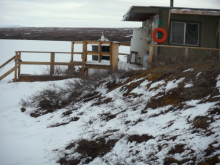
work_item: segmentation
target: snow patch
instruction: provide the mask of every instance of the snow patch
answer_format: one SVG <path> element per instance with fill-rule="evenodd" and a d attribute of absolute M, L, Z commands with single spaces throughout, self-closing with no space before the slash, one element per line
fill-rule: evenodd
<path fill-rule="evenodd" d="M 189 72 L 195 70 L 193 68 L 189 68 L 189 69 L 182 71 L 185 72 Z"/>
<path fill-rule="evenodd" d="M 184 84 L 184 88 L 188 88 L 193 87 L 193 83 L 191 82 L 186 83 Z"/>
<path fill-rule="evenodd" d="M 220 74 L 217 78 L 217 82 L 216 87 L 219 88 L 219 93 L 220 91 Z"/>

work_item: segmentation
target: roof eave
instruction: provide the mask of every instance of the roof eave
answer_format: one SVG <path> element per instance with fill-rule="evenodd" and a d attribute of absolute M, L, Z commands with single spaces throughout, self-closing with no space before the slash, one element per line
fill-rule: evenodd
<path fill-rule="evenodd" d="M 123 17 L 122 21 L 145 21 L 145 20 L 150 18 L 154 16 L 159 13 L 159 10 L 163 8 L 164 9 L 174 9 L 179 10 L 184 9 L 195 10 L 195 14 L 196 13 L 199 13 L 197 11 L 202 11 L 202 13 L 212 13 L 208 15 L 215 15 L 211 12 L 208 11 L 217 11 L 218 14 L 220 11 L 219 9 L 215 9 L 195 8 L 175 7 L 171 7 L 153 6 L 131 6 L 124 16 Z M 144 7 L 144 13 L 143 11 L 135 12 L 132 10 L 143 10 Z M 153 11 L 155 12 L 150 12 L 151 9 Z M 216 17 L 218 15 L 217 13 Z M 149 9 L 149 12 L 146 11 L 148 11 Z M 180 12 L 179 14 L 181 14 Z"/>

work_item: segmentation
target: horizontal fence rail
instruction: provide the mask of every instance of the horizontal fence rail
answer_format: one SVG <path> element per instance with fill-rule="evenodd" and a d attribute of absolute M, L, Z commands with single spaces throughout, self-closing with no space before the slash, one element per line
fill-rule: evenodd
<path fill-rule="evenodd" d="M 186 60 L 189 56 L 188 57 L 189 53 L 190 48 L 191 49 L 204 50 L 217 51 L 219 52 L 218 55 L 219 62 L 220 60 L 220 49 L 216 48 L 212 48 L 198 47 L 181 46 L 167 45 L 157 45 L 149 44 L 149 65 L 150 69 L 152 67 L 153 59 L 156 60 L 156 61 L 158 60 L 153 58 L 157 58 L 158 57 L 154 57 L 154 47 L 163 48 L 175 48 L 184 49 L 184 57 Z"/>
<path fill-rule="evenodd" d="M 14 81 L 16 82 L 18 77 L 20 76 L 21 65 L 49 65 L 50 67 L 50 75 L 51 77 L 54 73 L 54 66 L 57 65 L 64 65 L 73 66 L 75 65 L 82 66 L 82 71 L 87 73 L 88 75 L 88 69 L 91 68 L 102 69 L 111 68 L 116 69 L 118 66 L 118 55 L 130 55 L 125 53 L 120 53 L 118 52 L 120 44 L 122 46 L 130 46 L 130 44 L 122 43 L 116 43 L 108 41 L 94 41 L 86 40 L 84 41 L 72 41 L 71 44 L 71 52 L 59 52 L 39 51 L 16 51 L 14 56 L 10 59 L 0 66 L 0 69 L 4 67 L 6 65 L 13 60 L 14 60 L 15 64 L 15 66 L 0 77 L 0 81 L 1 80 L 14 71 Z M 29 61 L 25 61 L 21 60 L 21 54 L 23 54 L 24 53 L 46 53 L 50 54 L 50 62 Z M 70 54 L 70 62 L 55 62 L 55 54 Z M 87 55 L 97 55 L 98 57 L 98 62 L 100 63 L 99 65 L 95 64 L 88 64 L 87 61 Z M 99 62 L 101 62 L 101 58 L 102 56 L 106 56 L 110 57 L 110 65 L 103 65 Z M 88 51 L 87 49 L 87 45 L 90 44 L 95 44 L 99 46 L 97 51 Z M 82 52 L 74 52 L 74 44 L 82 44 L 83 48 Z M 105 52 L 101 51 L 101 46 L 102 44 L 111 46 L 110 47 L 110 52 Z M 76 54 L 81 55 L 82 61 L 73 61 L 74 54 Z"/>
<path fill-rule="evenodd" d="M 50 53 L 63 54 L 71 54 L 72 52 L 56 52 L 42 51 L 18 51 L 16 52 L 27 53 Z M 84 52 L 73 52 L 75 54 L 81 54 Z"/>

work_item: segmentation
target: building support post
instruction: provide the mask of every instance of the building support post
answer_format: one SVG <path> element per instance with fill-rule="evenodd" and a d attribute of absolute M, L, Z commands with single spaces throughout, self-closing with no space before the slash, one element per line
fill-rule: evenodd
<path fill-rule="evenodd" d="M 87 45 L 86 41 L 83 41 L 83 48 L 82 61 L 82 71 L 84 74 L 85 70 L 85 63 L 87 60 L 86 56 L 87 58 Z"/>
<path fill-rule="evenodd" d="M 115 43 L 113 43 L 111 44 L 112 48 L 111 46 L 110 60 L 110 65 L 113 70 L 118 68 L 118 57 L 119 45 Z"/>
<path fill-rule="evenodd" d="M 18 57 L 19 62 L 18 63 L 18 79 L 20 76 L 20 69 L 21 71 L 20 64 L 21 56 L 21 52 L 19 52 Z"/>
<path fill-rule="evenodd" d="M 149 44 L 149 66 L 148 64 L 149 68 L 153 68 L 152 67 L 153 53 L 153 45 Z"/>
<path fill-rule="evenodd" d="M 17 80 L 17 66 L 18 56 L 18 52 L 16 52 L 15 55 L 15 60 L 14 58 L 15 64 L 15 69 L 14 76 L 14 80 L 12 81 L 16 82 Z"/>
<path fill-rule="evenodd" d="M 170 23 L 171 13 L 171 9 L 169 9 L 168 22 L 168 29 L 169 31 Z"/>
<path fill-rule="evenodd" d="M 101 42 L 99 42 L 98 47 L 98 53 L 99 51 L 98 59 L 99 64 L 101 61 L 102 56 L 101 55 Z"/>
<path fill-rule="evenodd" d="M 54 73 L 54 67 L 55 57 L 55 53 L 52 52 L 51 55 L 50 70 L 50 75 L 51 77 Z"/>
<path fill-rule="evenodd" d="M 74 42 L 71 42 L 71 60 L 69 61 L 73 61 L 74 55 Z"/>

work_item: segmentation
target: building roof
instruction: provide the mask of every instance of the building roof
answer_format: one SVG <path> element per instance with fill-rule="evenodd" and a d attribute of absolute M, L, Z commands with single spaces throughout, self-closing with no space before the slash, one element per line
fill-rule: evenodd
<path fill-rule="evenodd" d="M 128 11 L 123 17 L 123 21 L 144 21 L 158 14 L 159 14 L 160 9 L 170 9 L 172 15 L 173 14 L 183 14 L 200 15 L 219 16 L 220 16 L 220 10 L 218 9 L 213 9 L 195 8 L 187 8 L 181 7 L 183 8 L 177 7 L 170 7 L 152 6 L 132 6 Z"/>

